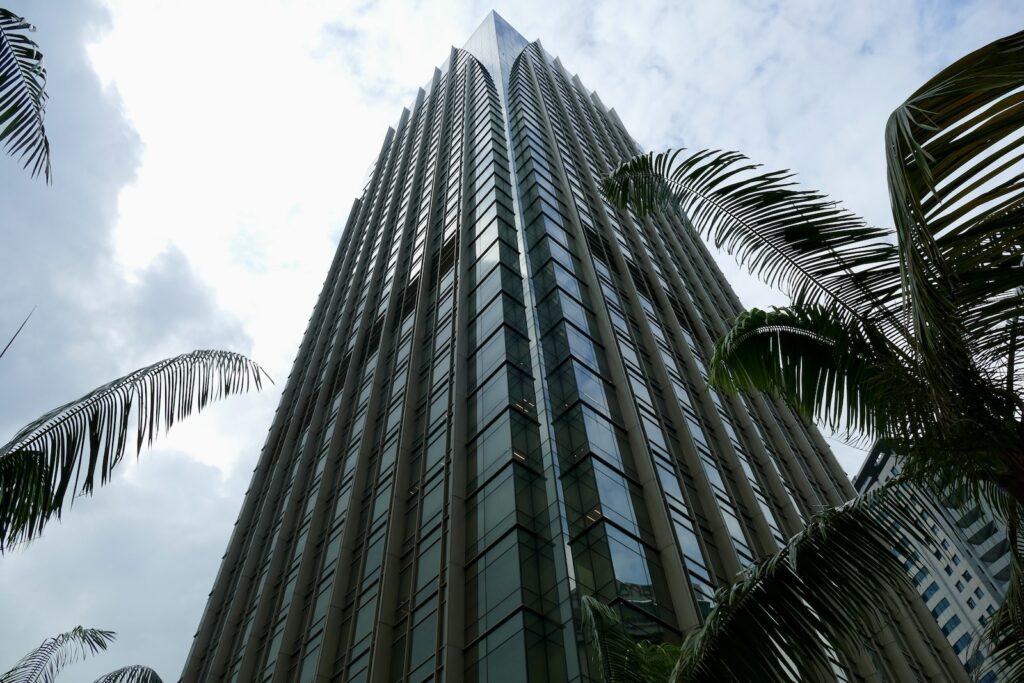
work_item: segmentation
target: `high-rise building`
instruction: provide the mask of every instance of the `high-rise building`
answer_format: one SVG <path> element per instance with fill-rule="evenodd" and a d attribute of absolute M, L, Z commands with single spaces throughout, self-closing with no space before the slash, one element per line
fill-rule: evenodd
<path fill-rule="evenodd" d="M 463 49 L 454 49 L 387 136 L 362 195 L 354 204 L 281 401 L 184 670 L 184 681 L 590 681 L 578 597 L 591 594 L 615 606 L 637 636 L 677 641 L 711 609 L 715 588 L 728 584 L 740 569 L 776 549 L 816 511 L 850 498 L 855 491 L 816 430 L 779 403 L 760 396 L 726 397 L 705 388 L 711 346 L 740 306 L 704 245 L 678 219 L 662 215 L 642 220 L 613 208 L 599 194 L 600 178 L 640 150 L 615 114 L 550 55 L 491 13 Z M 963 672 L 928 617 L 909 602 L 861 659 L 834 667 L 841 680 L 962 680 Z"/>
<path fill-rule="evenodd" d="M 959 659 L 971 673 L 981 670 L 980 683 L 993 683 L 999 679 L 994 672 L 984 672 L 985 650 L 978 647 L 979 635 L 1006 595 L 1011 560 L 1010 545 L 1005 527 L 984 501 L 977 501 L 965 509 L 941 500 L 919 487 L 905 487 L 897 493 L 907 508 L 913 510 L 918 522 L 930 530 L 930 539 L 922 539 L 920 534 L 898 530 L 904 549 L 905 566 L 925 604 Z M 876 443 L 854 481 L 858 492 L 865 493 L 874 490 L 898 476 L 901 466 L 892 451 Z"/>

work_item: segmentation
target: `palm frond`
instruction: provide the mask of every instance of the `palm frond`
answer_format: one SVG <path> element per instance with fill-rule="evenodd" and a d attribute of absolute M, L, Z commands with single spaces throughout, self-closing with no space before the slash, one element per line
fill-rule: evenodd
<path fill-rule="evenodd" d="M 641 641 L 638 646 L 642 679 L 646 683 L 668 683 L 680 657 L 681 649 L 679 645 L 668 643 L 655 644 L 645 641 Z"/>
<path fill-rule="evenodd" d="M 0 553 L 11 544 L 29 540 L 40 533 L 53 515 L 60 517 L 66 498 L 91 493 L 95 486 L 107 483 L 124 454 L 133 415 L 136 427 L 136 452 L 177 421 L 202 410 L 211 401 L 262 386 L 263 370 L 244 356 L 227 351 L 199 350 L 157 362 L 107 384 L 74 401 L 53 410 L 21 429 L 10 442 L 0 448 Z"/>
<path fill-rule="evenodd" d="M 834 430 L 841 428 L 871 436 L 888 436 L 928 420 L 927 408 L 918 397 L 924 393 L 919 381 L 896 354 L 884 335 L 871 324 L 846 317 L 833 306 L 796 305 L 768 310 L 752 309 L 741 314 L 734 322 L 732 329 L 718 341 L 710 366 L 709 383 L 725 391 L 765 391 L 780 396 L 808 418 L 816 418 Z"/>
<path fill-rule="evenodd" d="M 654 683 L 660 681 L 667 681 L 679 657 L 679 646 L 668 643 L 655 644 L 645 640 L 636 640 L 631 636 L 618 613 L 614 608 L 599 601 L 591 596 L 582 596 L 581 603 L 583 634 L 589 648 L 592 679 L 607 683 Z"/>
<path fill-rule="evenodd" d="M 2 683 L 53 683 L 58 673 L 68 665 L 104 650 L 115 638 L 114 632 L 96 629 L 89 629 L 79 626 L 67 632 L 52 638 L 48 638 L 38 647 L 27 654 L 11 669 L 0 676 Z"/>
<path fill-rule="evenodd" d="M 590 646 L 592 673 L 594 679 L 608 683 L 631 681 L 638 681 L 633 665 L 635 641 L 626 630 L 617 612 L 609 606 L 590 596 L 583 596 L 581 600 L 582 622 L 584 637 Z"/>
<path fill-rule="evenodd" d="M 1012 318 L 1021 314 L 1018 287 L 1024 284 L 1024 271 L 1019 267 L 1024 253 L 1024 138 L 1019 134 L 1024 124 L 1024 31 L 994 42 L 958 60 L 924 84 L 893 112 L 885 126 L 889 192 L 895 221 L 902 281 L 918 345 L 938 388 L 952 377 L 970 370 L 968 331 L 959 312 L 965 304 L 1010 296 L 1018 299 Z M 990 320 L 973 328 L 991 335 L 994 329 Z M 971 291 L 959 290 L 964 280 Z"/>
<path fill-rule="evenodd" d="M 94 683 L 162 683 L 162 680 L 154 670 L 148 667 L 141 665 L 131 665 L 116 670 L 98 678 Z"/>
<path fill-rule="evenodd" d="M 903 565 L 892 550 L 900 543 L 889 531 L 893 518 L 914 536 L 918 527 L 892 495 L 895 485 L 888 485 L 851 502 L 818 515 L 777 554 L 746 571 L 733 585 L 718 590 L 716 604 L 703 625 L 687 637 L 672 680 L 684 682 L 830 680 L 838 652 L 853 660 L 860 652 L 867 634 L 875 633 L 887 618 L 882 611 L 898 586 L 910 584 Z"/>
<path fill-rule="evenodd" d="M 789 171 L 759 172 L 759 167 L 737 152 L 703 150 L 684 157 L 682 149 L 638 156 L 619 167 L 602 185 L 603 194 L 619 208 L 632 207 L 640 216 L 672 207 L 682 210 L 699 233 L 730 254 L 768 284 L 811 303 L 830 302 L 858 318 L 884 316 L 898 332 L 899 324 L 890 311 L 899 309 L 899 275 L 896 253 L 886 230 L 868 226 L 863 220 L 817 192 L 797 189 Z"/>
<path fill-rule="evenodd" d="M 25 32 L 34 30 L 33 26 L 20 17 L 5 9 L 0 8 L 0 139 L 8 153 L 19 158 L 34 178 L 42 173 L 49 183 L 51 178 L 49 143 L 46 135 L 43 121 L 47 96 L 45 92 L 46 72 L 41 63 L 42 55 L 36 43 L 26 36 Z"/>
<path fill-rule="evenodd" d="M 0 352 L 0 359 L 4 356 L 21 332 L 31 317 L 35 310 L 35 307 L 32 309 L 14 333 L 11 338 Z"/>

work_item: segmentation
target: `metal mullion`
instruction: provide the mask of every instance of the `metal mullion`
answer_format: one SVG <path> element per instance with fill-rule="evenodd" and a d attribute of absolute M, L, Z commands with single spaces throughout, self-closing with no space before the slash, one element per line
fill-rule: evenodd
<path fill-rule="evenodd" d="M 466 190 L 461 196 L 459 226 L 456 235 L 454 271 L 456 275 L 454 324 L 456 332 L 453 347 L 450 400 L 452 408 L 452 422 L 450 432 L 450 468 L 445 468 L 449 527 L 446 550 L 446 571 L 448 588 L 444 605 L 438 608 L 444 615 L 444 633 L 439 668 L 443 668 L 450 680 L 460 680 L 464 672 L 466 528 L 466 477 L 468 356 L 468 273 L 475 265 L 467 262 L 466 254 L 472 235 L 468 220 L 471 196 Z M 470 121 L 470 110 L 483 110 L 482 116 L 491 120 L 494 103 L 490 100 L 486 82 L 479 84 L 475 80 L 467 84 L 464 105 L 464 122 L 461 152 L 463 157 L 461 185 L 465 191 L 474 179 L 474 198 L 477 191 L 475 184 L 475 169 L 470 162 L 478 150 L 474 133 L 475 123 Z M 474 57 L 467 55 L 467 73 L 472 66 L 481 71 L 487 71 Z M 487 107 L 475 107 L 474 96 L 481 92 Z M 479 147 L 490 145 L 495 132 L 489 128 L 489 134 Z"/>
<path fill-rule="evenodd" d="M 699 314 L 691 300 L 691 294 L 681 282 L 679 271 L 680 266 L 684 269 L 686 277 L 692 282 L 701 282 L 700 277 L 693 270 L 693 265 L 686 255 L 685 249 L 677 240 L 681 238 L 674 229 L 659 231 L 661 239 L 676 251 L 678 265 L 670 269 L 668 276 L 676 288 L 675 296 L 691 320 L 706 320 L 711 318 L 712 323 L 716 322 L 710 315 Z M 802 493 L 804 497 L 812 501 L 820 500 L 819 485 L 808 478 L 802 467 L 798 466 L 787 456 L 788 444 L 780 434 L 776 433 L 773 438 L 790 479 Z M 781 429 L 773 414 L 765 410 L 759 410 L 759 416 L 762 424 L 770 431 L 777 431 Z M 703 326 L 694 326 L 691 332 L 706 348 L 712 348 L 712 341 Z M 705 290 L 695 285 L 694 290 L 699 297 Z M 710 301 L 704 301 L 705 310 L 714 309 Z M 764 399 L 760 396 L 749 396 L 753 403 Z M 804 523 L 800 520 L 792 533 L 802 528 Z M 734 410 L 734 415 L 747 412 Z M 688 347 L 685 352 L 688 356 L 691 352 Z M 679 321 L 684 324 L 689 321 Z"/>
<path fill-rule="evenodd" d="M 839 505 L 853 495 L 844 496 L 827 470 L 820 457 L 795 423 L 791 415 L 791 408 L 779 399 L 771 398 L 776 408 L 776 412 L 783 424 L 774 418 L 769 421 L 777 425 L 779 429 L 786 428 L 800 451 L 791 455 L 802 459 L 814 476 L 810 483 L 816 491 L 818 499 L 832 505 Z M 723 335 L 729 330 L 723 319 L 715 313 L 722 303 L 710 299 L 707 288 L 694 287 L 698 296 L 705 296 L 704 308 L 705 314 L 699 318 L 709 321 L 716 329 L 719 335 Z M 696 244 L 689 231 L 670 230 L 666 234 L 682 243 L 680 251 L 685 253 L 687 245 L 692 251 L 704 248 L 703 244 Z M 687 266 L 701 272 L 694 274 L 695 282 L 705 281 L 710 277 L 708 265 L 702 258 L 685 261 Z M 696 329 L 692 332 L 700 338 L 705 348 L 714 348 L 714 340 L 710 339 L 705 329 Z M 784 438 L 780 443 L 785 451 L 788 443 Z"/>
<path fill-rule="evenodd" d="M 886 647 L 887 658 L 890 664 L 895 667 L 901 680 L 905 677 L 911 674 L 902 656 L 899 656 L 899 653 L 893 651 L 890 647 Z M 730 289 L 721 288 L 721 280 L 713 275 L 714 281 L 723 291 L 720 293 L 727 298 L 729 304 L 734 307 L 738 304 L 738 300 Z M 858 658 L 858 662 L 850 662 L 863 673 L 871 670 L 872 668 L 866 658 Z M 922 662 L 927 661 L 927 657 L 922 655 L 920 648 L 921 644 L 918 639 L 913 639 L 912 649 L 916 650 L 917 659 Z M 706 317 L 710 317 L 713 323 L 717 323 L 720 327 L 723 324 L 721 320 L 716 319 L 712 312 L 718 309 L 714 306 L 710 306 L 708 309 L 709 316 L 699 316 L 701 320 Z M 764 420 L 764 416 L 762 414 L 762 421 L 768 429 L 780 429 L 775 419 Z M 818 487 L 826 492 L 832 492 L 833 496 L 837 493 L 835 486 L 828 487 L 818 483 Z M 677 300 L 678 299 L 688 305 L 689 303 L 689 297 L 680 297 L 678 294 L 683 293 L 682 290 L 677 290 Z M 699 267 L 703 266 L 702 270 L 706 273 L 712 270 L 705 261 L 697 265 Z M 672 231 L 663 231 L 662 234 L 667 234 L 673 237 L 682 236 Z M 694 330 L 695 334 L 706 336 L 706 330 Z M 664 269 L 669 270 L 668 274 L 670 278 L 675 275 L 675 268 Z M 781 416 L 786 416 L 788 409 L 782 409 L 778 411 Z M 686 264 L 692 263 L 687 259 L 680 258 L 678 262 Z M 802 475 L 800 468 L 789 468 L 791 477 L 794 469 Z M 695 245 L 691 244 L 691 248 L 695 247 L 699 250 L 703 245 Z M 688 312 L 691 315 L 696 314 L 692 307 Z M 897 621 L 902 621 L 907 617 L 897 617 Z M 704 292 L 704 288 L 695 288 L 696 291 Z M 785 439 L 778 441 L 780 445 L 785 444 Z M 733 409 L 734 416 L 738 412 L 746 412 Z M 706 339 L 701 340 L 707 345 L 710 340 Z M 796 477 L 799 484 L 803 477 Z M 812 462 L 818 459 L 813 457 Z M 804 480 L 805 485 L 810 484 Z M 762 399 L 759 395 L 756 399 Z M 759 514 L 754 518 L 760 518 Z M 834 480 L 829 482 L 835 484 Z M 684 237 L 689 237 L 689 234 Z M 791 436 L 793 430 L 791 429 Z M 767 454 L 763 454 L 767 457 Z"/>
<path fill-rule="evenodd" d="M 330 607 L 324 625 L 324 638 L 317 664 L 317 680 L 330 680 L 336 655 L 330 644 L 341 645 L 340 619 L 349 582 L 358 587 L 359 574 L 346 575 L 342 568 L 351 567 L 355 548 L 365 531 L 365 521 L 360 518 L 365 488 L 370 450 L 373 443 L 373 423 L 369 422 L 363 429 L 358 450 L 347 456 L 356 458 L 352 480 L 352 492 L 345 517 L 338 558 L 335 559 L 335 581 L 331 588 Z M 367 336 L 379 320 L 377 313 L 383 275 L 387 270 L 386 257 L 395 239 L 405 241 L 409 216 L 405 216 L 405 223 L 397 235 L 395 225 L 401 202 L 388 206 L 387 215 L 377 217 L 381 237 L 362 315 L 363 320 L 357 330 L 356 353 L 365 353 Z M 401 149 L 389 158 L 387 195 L 392 197 L 402 184 L 411 149 L 416 138 L 416 131 L 412 129 L 418 118 L 405 109 L 399 125 L 400 131 L 404 126 Z M 385 354 L 383 337 L 387 331 L 389 318 L 393 317 L 394 302 L 400 293 L 393 282 L 380 333 L 382 338 L 374 351 L 378 359 L 370 383 L 371 389 L 365 403 L 368 418 L 372 407 L 380 403 Z M 352 400 L 355 388 L 363 385 L 364 372 L 350 372 L 346 384 L 347 397 L 342 405 L 347 405 L 350 413 L 356 406 Z M 414 108 L 421 106 L 426 94 L 421 88 Z M 355 367 L 364 368 L 365 358 L 363 363 L 355 363 Z M 349 441 L 353 434 L 349 433 L 345 436 Z"/>
<path fill-rule="evenodd" d="M 328 530 L 333 520 L 325 518 L 324 511 L 327 502 L 335 493 L 331 487 L 334 477 L 334 472 L 338 464 L 335 457 L 328 457 L 328 461 L 323 473 L 317 502 L 312 514 L 309 534 L 312 539 L 318 537 L 326 520 Z M 302 585 L 307 593 L 312 586 L 315 599 L 315 588 L 319 585 L 321 573 L 317 573 L 310 578 L 310 574 L 320 565 L 327 566 L 328 558 L 323 558 L 323 562 L 314 564 L 311 559 L 322 559 L 317 557 L 318 550 L 316 543 L 307 543 L 300 571 L 300 579 L 297 583 Z M 283 642 L 294 642 L 298 631 L 304 627 L 308 616 L 305 610 L 296 610 L 292 609 L 286 624 Z M 342 440 L 342 430 L 337 430 L 333 436 L 329 454 L 336 456 L 346 438 Z M 342 348 L 338 344 L 333 351 L 333 357 L 329 363 L 332 370 L 336 368 Z M 300 663 L 303 653 L 303 642 L 307 636 L 303 633 L 297 644 L 297 652 Z M 415 131 L 408 131 L 406 150 L 415 138 Z M 422 90 L 417 99 L 417 107 L 422 103 L 423 95 Z M 339 580 L 340 576 L 339 572 L 335 571 L 335 582 Z M 333 397 L 327 396 L 324 405 L 328 404 Z M 398 208 L 392 206 L 392 213 L 399 212 Z M 305 572 L 307 581 L 300 581 Z M 300 595 L 297 585 L 295 595 Z M 322 658 L 318 662 L 318 666 L 322 666 Z M 376 266 L 375 272 L 383 269 Z M 381 250 L 385 246 L 382 239 Z M 316 448 L 318 453 L 320 448 L 319 443 Z M 326 619 L 324 629 L 326 638 Z M 341 417 L 339 408 L 338 421 Z M 321 672 L 321 676 L 329 675 Z"/>
<path fill-rule="evenodd" d="M 361 203 L 358 224 L 365 226 L 361 234 L 370 239 L 364 239 L 359 250 L 360 254 L 345 254 L 348 261 L 358 258 L 364 273 L 368 260 L 364 258 L 371 248 L 373 227 L 376 223 L 374 215 L 379 204 L 372 199 Z M 257 652 L 247 648 L 239 676 L 244 680 L 256 680 L 253 669 L 261 664 L 264 652 L 262 649 Z M 373 195 L 378 198 L 384 190 L 384 184 L 380 182 L 389 167 L 388 163 L 381 163 L 379 158 L 369 187 L 375 188 Z M 389 130 L 380 156 L 390 160 L 394 155 L 393 142 L 395 135 L 394 130 Z M 257 609 L 257 623 L 262 625 L 267 619 L 266 613 L 273 605 L 265 595 L 261 600 Z M 349 315 L 355 303 L 350 291 L 346 291 L 342 314 L 347 310 Z M 260 633 L 255 627 L 250 637 L 250 643 Z M 351 286 L 351 281 L 347 281 L 349 290 L 356 291 L 360 288 Z M 275 548 L 275 555 L 280 556 L 280 548 Z M 270 567 L 280 562 L 271 560 Z M 309 381 L 316 381 L 310 372 Z M 271 522 L 271 517 L 267 515 L 267 523 Z M 279 482 L 278 491 L 282 487 Z M 268 639 L 270 635 L 269 629 L 267 635 Z M 270 643 L 267 639 L 264 644 Z"/>
<path fill-rule="evenodd" d="M 410 445 L 418 437 L 405 426 L 412 424 L 418 401 L 407 388 L 405 393 L 400 431 L 397 436 L 398 450 L 392 478 L 393 493 L 389 506 L 380 574 L 380 586 L 376 610 L 377 631 L 369 656 L 369 679 L 373 681 L 391 681 L 389 669 L 392 651 L 394 619 L 396 612 L 398 576 L 402 570 L 404 530 L 409 475 Z M 411 347 L 408 362 L 409 377 L 420 370 L 425 323 L 426 297 L 430 290 L 431 260 L 424 249 L 421 258 L 425 264 L 417 274 L 418 288 L 413 327 L 410 338 Z M 455 64 L 447 76 L 444 104 L 439 106 L 435 93 L 440 74 L 436 71 L 430 106 L 424 125 L 432 125 L 435 112 L 441 117 L 441 138 L 446 137 L 444 128 L 449 118 L 447 114 L 454 89 L 453 85 Z M 419 199 L 423 197 L 423 176 L 429 153 L 428 141 L 424 135 L 413 172 L 413 182 L 419 189 Z M 432 183 L 428 196 L 428 212 L 432 213 L 439 198 L 439 180 L 444 176 L 438 163 L 434 165 Z M 398 263 L 403 262 L 415 239 L 415 221 L 410 220 L 405 229 L 412 232 L 401 248 Z M 404 299 L 389 306 L 389 317 L 402 310 Z M 432 222 L 428 222 L 424 237 L 424 244 L 429 243 Z M 406 270 L 406 276 L 415 264 L 410 262 Z M 435 161 L 439 161 L 442 152 L 439 147 Z M 385 323 L 386 327 L 395 323 L 393 319 Z"/>
<path fill-rule="evenodd" d="M 257 652 L 247 648 L 239 673 L 240 680 L 263 680 L 262 662 L 264 651 Z M 256 619 L 250 641 L 265 629 L 269 644 L 274 622 L 267 623 L 270 611 L 276 606 L 276 594 L 273 601 L 262 597 L 256 612 Z M 378 181 L 389 176 L 398 152 L 397 145 L 391 144 L 396 138 L 400 139 L 402 131 L 402 122 L 396 133 L 390 134 L 386 145 L 387 159 L 385 164 L 376 164 L 381 173 L 374 179 Z M 386 183 L 378 183 L 374 201 L 369 202 L 371 213 L 367 220 L 366 236 L 371 236 L 374 231 L 372 227 L 378 224 L 381 205 L 379 201 L 387 192 Z M 281 646 L 274 664 L 273 680 L 279 680 L 284 675 L 286 666 L 281 659 L 288 658 L 286 632 L 282 636 Z M 274 550 L 274 555 L 270 563 L 270 575 L 285 577 L 276 567 L 281 567 L 284 560 L 284 551 L 283 544 L 278 544 Z M 308 466 L 308 460 L 315 451 L 311 444 L 307 443 L 305 454 L 297 454 L 297 458 L 306 455 L 298 467 L 304 470 L 304 465 Z M 362 246 L 362 252 L 364 256 L 371 250 L 375 238 L 366 240 Z M 281 527 L 282 531 L 290 526 L 294 513 L 286 515 Z M 362 258 L 360 262 L 363 269 L 364 277 L 374 275 L 365 271 L 369 263 L 368 259 Z M 306 384 L 313 383 L 317 380 L 313 373 L 307 373 Z M 292 440 L 294 444 L 295 433 L 300 426 L 297 422 L 293 427 Z M 346 309 L 355 301 L 349 302 L 350 297 L 346 296 Z M 383 240 L 377 250 L 383 249 L 384 245 Z M 364 307 L 364 318 L 369 309 Z M 403 116 L 403 123 L 407 116 L 407 111 Z M 282 501 L 282 505 L 288 504 L 288 500 Z M 288 621 L 284 631 L 288 630 Z M 298 588 L 298 578 L 295 587 Z M 294 481 L 293 487 L 298 484 Z"/>
<path fill-rule="evenodd" d="M 554 428 L 546 411 L 538 409 L 536 419 L 539 423 L 539 448 L 546 475 L 544 479 L 548 516 L 548 532 L 555 550 L 552 557 L 557 605 L 555 614 L 545 616 L 557 619 L 552 626 L 560 636 L 568 680 L 580 679 L 585 670 L 586 656 L 578 647 L 574 625 L 577 612 L 574 596 L 575 569 L 569 552 L 560 552 L 563 548 L 568 550 L 569 531 L 567 526 L 566 507 L 560 479 L 560 467 L 554 445 L 555 437 Z M 513 144 L 511 87 L 521 90 L 525 99 L 531 95 L 529 88 L 529 50 L 537 48 L 539 44 L 535 42 L 521 51 L 509 74 L 510 86 L 501 81 L 499 92 L 504 116 L 504 132 L 512 189 L 513 216 L 516 233 L 523 301 L 534 375 L 535 400 L 538 407 L 546 405 L 548 390 L 543 352 L 540 339 L 540 325 L 535 288 L 525 236 L 525 216 L 519 184 L 519 160 L 523 151 Z M 522 106 L 528 110 L 537 108 L 537 103 L 532 101 Z"/>
<path fill-rule="evenodd" d="M 672 604 L 670 608 L 679 623 L 676 628 L 687 628 L 698 623 L 696 607 L 684 580 L 685 574 L 680 553 L 676 552 L 677 545 L 668 523 L 667 516 L 652 508 L 663 500 L 660 484 L 644 438 L 637 409 L 630 392 L 626 389 L 628 382 L 617 344 L 607 344 L 605 348 L 617 400 L 625 424 L 634 468 L 640 483 L 647 514 L 657 546 L 664 579 Z M 595 297 L 600 295 L 601 289 L 591 253 L 576 211 L 567 207 L 567 227 L 574 235 L 582 272 L 577 275 Z M 538 99 L 538 105 L 545 128 L 545 135 L 552 140 L 558 139 L 551 127 L 552 116 L 559 115 L 566 119 L 563 103 L 555 91 L 551 90 L 551 101 L 564 109 L 556 113 L 549 111 L 542 93 L 535 63 L 531 60 L 528 64 L 530 82 Z M 594 315 L 602 338 L 614 340 L 614 329 L 605 305 L 595 306 Z M 566 188 L 570 183 L 566 174 L 562 151 L 557 144 L 548 149 L 559 180 Z M 544 57 L 538 60 L 548 79 L 553 81 L 553 70 Z M 582 153 L 575 139 L 563 141 L 577 146 L 574 151 L 582 158 Z M 671 553 L 663 552 L 669 548 L 673 549 Z M 577 175 L 584 173 L 579 169 Z"/>

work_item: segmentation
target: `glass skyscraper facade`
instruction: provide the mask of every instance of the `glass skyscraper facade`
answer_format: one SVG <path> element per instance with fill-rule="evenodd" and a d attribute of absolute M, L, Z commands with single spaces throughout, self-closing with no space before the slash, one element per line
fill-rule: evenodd
<path fill-rule="evenodd" d="M 816 511 L 852 497 L 852 487 L 817 431 L 780 404 L 762 396 L 726 397 L 706 388 L 708 354 L 740 306 L 703 244 L 676 217 L 639 218 L 611 207 L 599 194 L 600 178 L 640 150 L 615 114 L 536 42 L 530 43 L 492 12 L 463 49 L 455 49 L 387 135 L 362 196 L 354 204 L 281 401 L 184 670 L 184 681 L 590 681 L 578 597 L 591 594 L 616 607 L 634 634 L 655 640 L 679 641 L 712 607 L 716 587 L 727 585 L 741 568 L 774 551 Z M 909 601 L 858 661 L 835 663 L 838 680 L 959 680 L 963 673 L 932 622 Z"/>

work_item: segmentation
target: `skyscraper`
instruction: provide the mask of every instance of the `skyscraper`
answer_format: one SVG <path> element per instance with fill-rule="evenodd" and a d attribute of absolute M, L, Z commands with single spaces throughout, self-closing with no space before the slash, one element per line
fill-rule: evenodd
<path fill-rule="evenodd" d="M 578 597 L 592 594 L 615 606 L 637 636 L 678 641 L 712 607 L 714 588 L 727 584 L 741 568 L 775 549 L 815 511 L 853 496 L 852 487 L 818 433 L 781 405 L 759 396 L 726 397 L 706 389 L 708 353 L 739 305 L 704 245 L 674 217 L 639 218 L 612 208 L 598 193 L 599 179 L 640 150 L 614 113 L 543 50 L 491 13 L 463 49 L 455 49 L 388 134 L 362 195 L 354 204 L 281 401 L 184 670 L 183 680 L 272 681 L 589 680 Z M 958 680 L 955 661 L 931 620 L 902 616 L 880 634 L 872 654 L 834 669 L 841 680 L 879 680 Z"/>

